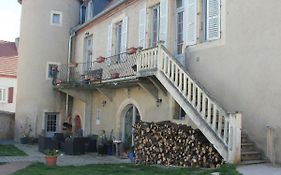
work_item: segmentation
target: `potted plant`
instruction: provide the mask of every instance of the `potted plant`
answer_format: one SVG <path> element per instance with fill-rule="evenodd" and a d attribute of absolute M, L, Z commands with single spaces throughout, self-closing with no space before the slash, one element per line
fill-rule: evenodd
<path fill-rule="evenodd" d="M 45 156 L 46 164 L 48 166 L 56 166 L 57 160 L 58 154 L 59 156 L 59 151 L 54 149 L 50 150 L 46 150 L 45 152 Z"/>
<path fill-rule="evenodd" d="M 127 49 L 127 54 L 135 54 L 137 50 L 137 48 L 133 47 Z"/>
<path fill-rule="evenodd" d="M 67 67 L 72 68 L 76 68 L 78 65 L 78 63 L 71 63 L 67 65 L 69 66 Z"/>
<path fill-rule="evenodd" d="M 110 77 L 113 78 L 119 78 L 120 74 L 117 72 L 114 71 L 110 73 Z"/>
<path fill-rule="evenodd" d="M 107 138 L 105 132 L 105 130 L 102 130 L 102 132 L 98 139 L 97 148 L 98 154 L 105 155 L 107 152 Z"/>
<path fill-rule="evenodd" d="M 103 63 L 105 61 L 105 57 L 99 56 L 96 60 L 97 63 Z"/>

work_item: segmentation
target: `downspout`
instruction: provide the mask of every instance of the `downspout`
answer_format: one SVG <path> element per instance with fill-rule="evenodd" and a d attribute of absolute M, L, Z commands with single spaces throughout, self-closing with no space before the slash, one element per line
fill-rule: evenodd
<path fill-rule="evenodd" d="M 67 65 L 67 74 L 66 79 L 68 83 L 70 79 L 70 71 L 68 65 L 70 64 L 72 52 L 72 42 L 73 38 L 76 34 L 75 32 L 71 32 L 71 33 L 69 37 L 68 46 L 68 50 Z M 68 93 L 66 93 L 66 97 L 65 110 L 65 117 L 68 117 L 69 112 L 68 109 L 69 97 Z"/>

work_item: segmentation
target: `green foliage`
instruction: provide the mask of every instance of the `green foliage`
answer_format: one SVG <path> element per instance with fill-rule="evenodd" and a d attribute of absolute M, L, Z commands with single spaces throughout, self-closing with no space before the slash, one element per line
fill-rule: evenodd
<path fill-rule="evenodd" d="M 235 166 L 231 165 L 225 165 L 220 168 L 216 169 L 206 169 L 184 168 L 158 167 L 154 166 L 149 166 L 137 165 L 127 164 L 105 165 L 97 165 L 75 166 L 52 167 L 48 167 L 41 163 L 36 163 L 25 169 L 17 172 L 12 175 L 79 175 L 77 174 L 86 175 L 143 175 L 209 175 L 213 172 L 219 172 L 223 175 L 240 175 L 236 170 Z"/>
<path fill-rule="evenodd" d="M 16 147 L 13 145 L 0 145 L 0 156 L 24 156 L 28 155 L 24 152 L 20 150 Z"/>
<path fill-rule="evenodd" d="M 46 150 L 44 151 L 45 155 L 50 156 L 58 156 L 59 155 L 59 151 L 54 149 L 50 149 L 52 150 Z"/>

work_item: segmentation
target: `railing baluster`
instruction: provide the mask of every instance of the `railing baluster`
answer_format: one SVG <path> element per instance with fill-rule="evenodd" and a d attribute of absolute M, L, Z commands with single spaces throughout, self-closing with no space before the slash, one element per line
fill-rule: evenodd
<path fill-rule="evenodd" d="M 221 111 L 219 111 L 218 120 L 218 134 L 221 138 L 222 134 L 222 119 L 223 115 Z"/>
<path fill-rule="evenodd" d="M 216 131 L 217 127 L 216 129 L 217 121 L 217 108 L 215 104 L 213 106 L 213 119 L 212 126 L 215 131 Z"/>
<path fill-rule="evenodd" d="M 187 79 L 187 77 L 184 73 L 183 76 L 183 92 L 185 97 L 187 97 L 187 86 L 188 88 L 187 82 L 188 84 Z"/>

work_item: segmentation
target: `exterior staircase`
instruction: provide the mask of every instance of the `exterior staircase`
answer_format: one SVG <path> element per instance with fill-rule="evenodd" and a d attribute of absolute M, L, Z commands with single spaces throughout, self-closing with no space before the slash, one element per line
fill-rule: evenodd
<path fill-rule="evenodd" d="M 266 161 L 267 160 L 263 159 L 262 153 L 257 149 L 254 143 L 249 140 L 247 135 L 244 133 L 242 133 L 241 136 L 241 163 L 239 164 L 254 164 L 265 163 Z"/>
<path fill-rule="evenodd" d="M 224 159 L 226 161 L 230 163 L 237 163 L 241 161 L 241 113 L 229 113 L 211 97 L 205 89 L 201 87 L 199 83 L 194 80 L 185 69 L 168 51 L 163 45 L 159 44 L 157 48 L 146 49 L 137 54 L 136 53 L 137 69 L 137 77 L 155 76 L 168 91 L 198 128 L 214 146 Z"/>

